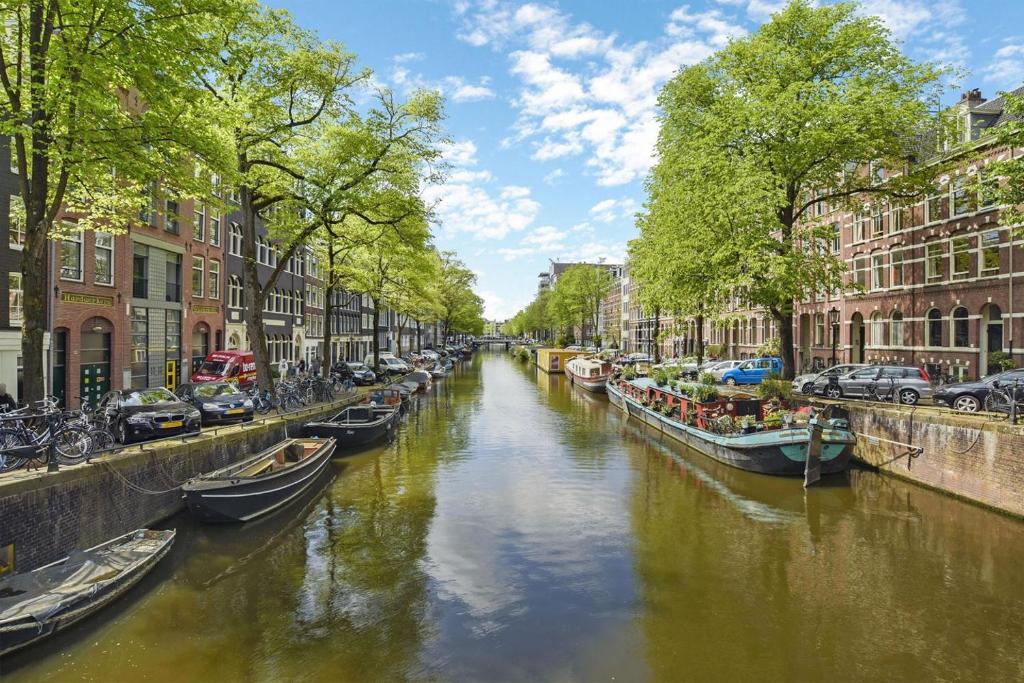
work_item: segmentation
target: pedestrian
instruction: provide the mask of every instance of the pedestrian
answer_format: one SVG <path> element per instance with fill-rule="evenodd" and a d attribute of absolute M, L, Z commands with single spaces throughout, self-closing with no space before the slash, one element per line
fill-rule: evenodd
<path fill-rule="evenodd" d="M 318 356 L 315 356 L 312 361 L 312 372 L 314 376 L 318 376 L 321 369 L 321 362 Z"/>
<path fill-rule="evenodd" d="M 7 389 L 6 384 L 0 382 L 0 410 L 6 411 L 11 410 L 16 410 L 18 406 L 16 400 L 11 395 L 7 393 Z"/>
<path fill-rule="evenodd" d="M 299 362 L 298 367 L 298 373 L 303 375 L 306 373 L 306 369 L 307 367 L 305 359 L 301 359 Z"/>
<path fill-rule="evenodd" d="M 298 370 L 296 364 L 289 364 L 288 367 L 287 374 L 290 379 L 296 378 L 298 374 Z"/>
<path fill-rule="evenodd" d="M 282 357 L 279 361 L 278 366 L 279 374 L 279 378 L 283 379 L 287 377 L 289 368 L 288 360 Z"/>

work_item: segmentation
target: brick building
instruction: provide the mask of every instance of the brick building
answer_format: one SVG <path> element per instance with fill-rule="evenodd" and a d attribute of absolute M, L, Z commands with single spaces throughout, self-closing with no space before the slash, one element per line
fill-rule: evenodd
<path fill-rule="evenodd" d="M 0 281 L 0 300 L 7 302 L 0 312 L 0 383 L 6 384 L 11 395 L 19 400 L 21 393 L 21 350 L 22 336 L 21 327 L 23 312 L 23 293 L 21 269 L 21 253 L 24 243 L 25 228 L 24 209 L 20 195 L 16 165 L 10 147 L 4 144 L 0 149 L 0 271 L 6 275 Z"/>
<path fill-rule="evenodd" d="M 996 179 L 985 171 L 991 162 L 1024 155 L 1024 149 L 1011 150 L 996 145 L 989 131 L 1007 121 L 1002 97 L 986 101 L 976 89 L 965 94 L 954 110 L 961 136 L 938 153 L 942 161 L 952 161 L 955 170 L 940 178 L 934 193 L 910 206 L 867 204 L 856 214 L 820 203 L 810 217 L 832 227 L 833 237 L 825 247 L 848 264 L 850 290 L 820 293 L 798 304 L 794 320 L 797 369 L 822 368 L 832 363 L 834 353 L 836 362 L 886 362 L 924 367 L 934 379 L 944 374 L 956 378 L 982 377 L 990 371 L 990 353 L 1011 353 L 1019 365 L 1024 357 L 1024 312 L 1018 311 L 1024 271 L 1024 241 L 1011 235 L 1019 226 L 999 226 L 999 207 L 994 204 L 991 188 Z M 716 346 L 722 357 L 744 358 L 752 356 L 764 342 L 777 336 L 775 322 L 758 310 L 748 309 L 734 300 L 729 324 L 706 327 L 704 341 Z M 691 320 L 673 335 L 672 345 L 689 354 L 696 340 Z M 633 308 L 631 326 L 636 341 L 648 341 L 650 323 Z M 868 170 L 884 182 L 885 169 Z"/>

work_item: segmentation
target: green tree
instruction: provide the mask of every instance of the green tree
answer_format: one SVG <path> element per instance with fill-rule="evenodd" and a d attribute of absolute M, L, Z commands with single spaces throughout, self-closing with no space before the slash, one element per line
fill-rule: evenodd
<path fill-rule="evenodd" d="M 940 71 L 931 64 L 916 65 L 903 55 L 879 19 L 858 15 L 856 4 L 843 2 L 816 8 L 809 0 L 793 0 L 754 35 L 734 41 L 703 63 L 685 69 L 665 86 L 660 98 L 662 112 L 658 163 L 651 174 L 649 211 L 655 224 L 668 230 L 672 219 L 659 216 L 673 201 L 700 206 L 702 196 L 711 208 L 697 211 L 709 224 L 675 223 L 675 234 L 713 265 L 705 273 L 710 290 L 718 297 L 732 296 L 751 306 L 763 307 L 778 323 L 785 377 L 795 374 L 793 320 L 795 302 L 819 292 L 841 287 L 845 265 L 820 247 L 831 235 L 831 227 L 814 220 L 808 211 L 817 204 L 852 207 L 867 201 L 904 201 L 921 196 L 931 185 L 939 166 L 913 163 L 921 153 L 919 139 L 936 129 Z"/>
<path fill-rule="evenodd" d="M 212 31 L 236 3 L 232 0 L 11 0 L 4 3 L 0 42 L 0 135 L 12 140 L 11 159 L 16 164 L 26 232 L 22 261 L 24 296 L 22 349 L 25 401 L 40 400 L 44 394 L 43 342 L 48 320 L 50 290 L 47 278 L 48 239 L 99 226 L 110 232 L 122 232 L 143 205 L 142 189 L 159 180 L 179 194 L 202 196 L 205 192 L 204 177 L 193 172 L 196 164 L 222 165 L 227 151 L 209 124 L 211 108 L 194 75 L 211 68 L 217 55 Z M 54 227 L 62 211 L 76 219 Z"/>
<path fill-rule="evenodd" d="M 436 287 L 436 302 L 439 322 L 441 327 L 441 340 L 446 341 L 450 335 L 458 333 L 473 334 L 481 334 L 483 329 L 483 302 L 472 290 L 476 282 L 476 275 L 451 251 L 442 251 L 438 265 Z"/>
<path fill-rule="evenodd" d="M 569 337 L 575 337 L 574 328 L 579 327 L 583 337 L 589 331 L 591 338 L 598 333 L 598 325 L 603 301 L 614 285 L 614 277 L 603 264 L 576 264 L 566 269 L 559 277 L 554 288 L 552 297 L 553 315 Z"/>

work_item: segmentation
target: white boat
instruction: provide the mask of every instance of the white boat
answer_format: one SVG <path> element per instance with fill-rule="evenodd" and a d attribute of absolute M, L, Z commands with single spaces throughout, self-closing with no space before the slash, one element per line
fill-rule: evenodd
<path fill-rule="evenodd" d="M 595 393 L 604 393 L 606 389 L 606 383 L 612 372 L 612 366 L 610 362 L 596 357 L 581 357 L 571 358 L 565 365 L 565 373 L 571 383 Z"/>

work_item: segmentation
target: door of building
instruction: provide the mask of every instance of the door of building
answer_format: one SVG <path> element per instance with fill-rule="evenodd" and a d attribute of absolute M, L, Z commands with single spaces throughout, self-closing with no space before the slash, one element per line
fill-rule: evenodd
<path fill-rule="evenodd" d="M 54 335 L 54 348 L 53 381 L 52 394 L 59 400 L 63 406 L 68 407 L 66 391 L 67 383 L 67 346 L 68 330 L 62 329 L 56 331 Z"/>
<path fill-rule="evenodd" d="M 112 327 L 109 321 L 98 317 L 89 319 L 84 323 L 81 331 L 80 372 L 80 382 L 79 395 L 81 402 L 95 406 L 111 386 L 111 355 Z"/>

